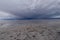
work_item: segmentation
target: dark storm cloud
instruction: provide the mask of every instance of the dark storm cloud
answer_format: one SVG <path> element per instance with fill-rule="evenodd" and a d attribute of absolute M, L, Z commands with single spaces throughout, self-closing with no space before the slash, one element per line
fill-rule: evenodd
<path fill-rule="evenodd" d="M 59 5 L 60 5 L 60 1 L 59 0 L 0 0 L 0 11 L 5 12 L 5 13 L 2 13 L 2 14 L 5 14 L 5 15 L 2 15 L 3 16 L 3 18 L 6 18 L 9 17 L 9 18 L 19 18 L 19 19 L 35 19 L 36 18 L 37 19 L 37 18 L 60 18 L 60 6 Z M 12 15 L 12 16 L 6 16 L 6 13 L 8 13 L 9 15 Z M 0 18 L 2 18 L 1 16 Z M 0 13 L 1 14 L 1 13 Z"/>

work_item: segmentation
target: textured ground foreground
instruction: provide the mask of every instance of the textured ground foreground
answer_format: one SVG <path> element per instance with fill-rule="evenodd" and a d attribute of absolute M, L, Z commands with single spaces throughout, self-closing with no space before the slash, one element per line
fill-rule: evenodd
<path fill-rule="evenodd" d="M 40 20 L 34 20 L 36 21 L 32 20 L 34 21 L 30 20 L 30 21 L 27 20 L 23 21 L 25 20 L 20 21 L 22 20 L 18 21 L 7 20 L 5 21 L 0 21 L 0 40 L 60 40 L 60 21 L 59 20 L 55 21 L 57 20 L 47 20 L 43 21 L 45 20 L 41 21 L 42 20 L 38 21 Z"/>

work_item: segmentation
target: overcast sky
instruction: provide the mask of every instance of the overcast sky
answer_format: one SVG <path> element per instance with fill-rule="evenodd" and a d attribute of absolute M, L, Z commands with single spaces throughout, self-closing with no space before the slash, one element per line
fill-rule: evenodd
<path fill-rule="evenodd" d="M 28 18 L 32 19 L 39 18 L 37 19 L 44 18 L 60 18 L 60 0 L 0 0 L 0 19 L 9 19 L 13 18 L 14 20 L 14 18 L 25 19 L 30 19 Z"/>

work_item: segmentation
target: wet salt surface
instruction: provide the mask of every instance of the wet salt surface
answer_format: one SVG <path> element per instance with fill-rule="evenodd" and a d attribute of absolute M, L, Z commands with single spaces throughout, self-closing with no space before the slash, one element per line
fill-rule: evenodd
<path fill-rule="evenodd" d="M 0 21 L 0 40 L 60 40 L 60 35 L 59 37 L 60 32 L 59 34 L 60 30 L 60 26 L 59 28 L 60 24 L 60 21 L 58 20 L 2 20 L 4 21 Z"/>

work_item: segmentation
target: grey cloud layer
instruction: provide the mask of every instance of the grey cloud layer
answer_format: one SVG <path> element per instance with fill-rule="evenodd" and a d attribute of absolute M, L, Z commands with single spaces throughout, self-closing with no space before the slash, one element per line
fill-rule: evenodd
<path fill-rule="evenodd" d="M 59 18 L 60 16 L 60 5 L 59 7 L 60 3 L 60 0 L 0 0 L 0 11 L 7 12 L 13 15 L 18 16 L 18 18 L 25 18 L 23 19 L 28 18 L 56 18 L 54 17 Z"/>

